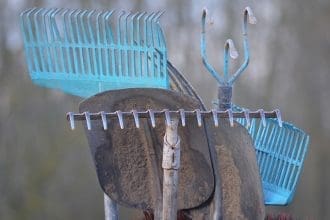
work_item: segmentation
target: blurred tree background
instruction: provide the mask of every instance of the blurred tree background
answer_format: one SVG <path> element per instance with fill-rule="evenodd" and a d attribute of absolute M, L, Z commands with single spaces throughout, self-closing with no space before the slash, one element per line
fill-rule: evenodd
<path fill-rule="evenodd" d="M 293 123 L 311 134 L 311 144 L 293 203 L 286 207 L 269 207 L 268 212 L 288 212 L 301 219 L 330 219 L 330 150 L 329 146 L 330 118 L 330 25 L 330 0 L 257 1 L 217 0 L 200 1 L 184 0 L 180 1 L 168 0 L 160 1 L 144 0 L 72 0 L 68 1 L 62 0 L 0 0 L 0 169 L 0 219 L 103 219 L 103 197 L 99 186 L 87 143 L 81 127 L 71 132 L 64 115 L 68 111 L 76 111 L 81 99 L 33 85 L 28 76 L 19 26 L 19 13 L 28 7 L 100 8 L 107 9 L 120 8 L 133 11 L 142 10 L 148 11 L 167 10 L 162 20 L 169 50 L 169 58 L 177 68 L 184 73 L 209 105 L 216 96 L 216 83 L 203 67 L 200 56 L 200 20 L 202 8 L 207 7 L 209 12 L 207 30 L 208 51 L 210 60 L 219 70 L 222 66 L 222 49 L 226 38 L 233 38 L 240 53 L 240 58 L 233 63 L 237 66 L 243 58 L 241 28 L 243 8 L 248 5 L 253 8 L 259 24 L 249 27 L 251 61 L 248 69 L 238 81 L 235 87 L 234 96 L 235 103 L 252 109 L 263 108 L 269 110 L 275 108 L 281 109 L 284 119 Z M 127 210 L 123 210 L 123 219 L 129 218 L 124 216 Z"/>

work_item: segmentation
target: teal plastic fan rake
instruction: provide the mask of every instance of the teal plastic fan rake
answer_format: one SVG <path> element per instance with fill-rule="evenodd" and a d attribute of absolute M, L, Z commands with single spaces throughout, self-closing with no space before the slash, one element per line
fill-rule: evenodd
<path fill-rule="evenodd" d="M 127 88 L 169 88 L 169 82 L 166 68 L 167 56 L 165 41 L 159 22 L 162 12 L 152 13 L 132 13 L 109 11 L 32 8 L 21 13 L 21 28 L 23 35 L 25 50 L 29 73 L 34 83 L 47 88 L 58 89 L 70 94 L 82 97 L 88 97 L 97 93 L 108 90 Z"/>

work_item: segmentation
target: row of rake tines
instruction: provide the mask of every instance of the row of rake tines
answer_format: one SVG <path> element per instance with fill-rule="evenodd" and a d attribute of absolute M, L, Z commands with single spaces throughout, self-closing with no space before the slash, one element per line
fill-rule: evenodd
<path fill-rule="evenodd" d="M 150 75 L 156 73 L 160 76 L 164 77 L 166 64 L 166 46 L 164 36 L 159 24 L 159 19 L 163 12 L 159 12 L 148 14 L 146 12 L 136 13 L 130 13 L 124 12 L 92 10 L 54 9 L 33 8 L 21 13 L 21 21 L 25 44 L 28 51 L 34 57 L 31 68 L 36 71 L 41 72 L 54 72 L 81 73 L 104 75 L 141 75 L 144 71 Z M 44 57 L 47 57 L 48 63 L 43 61 Z M 154 69 L 145 71 L 146 67 Z"/>

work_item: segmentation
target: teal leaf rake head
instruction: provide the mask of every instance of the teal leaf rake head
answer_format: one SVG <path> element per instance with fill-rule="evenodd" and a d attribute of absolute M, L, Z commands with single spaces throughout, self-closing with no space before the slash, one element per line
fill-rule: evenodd
<path fill-rule="evenodd" d="M 162 12 L 148 14 L 144 12 L 140 13 L 133 13 L 109 11 L 88 10 L 32 8 L 21 13 L 21 25 L 28 68 L 31 78 L 35 84 L 48 88 L 59 89 L 66 93 L 83 97 L 87 97 L 103 91 L 116 89 L 148 87 L 157 88 L 169 88 L 166 66 L 167 58 L 167 51 L 164 37 L 159 22 Z"/>

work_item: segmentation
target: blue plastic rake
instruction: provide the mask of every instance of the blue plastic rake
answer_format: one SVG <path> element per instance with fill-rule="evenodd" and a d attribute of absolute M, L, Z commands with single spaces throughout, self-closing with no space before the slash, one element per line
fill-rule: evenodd
<path fill-rule="evenodd" d="M 59 9 L 32 8 L 21 13 L 21 28 L 23 35 L 25 50 L 29 73 L 34 83 L 41 86 L 54 89 L 59 89 L 64 92 L 82 97 L 88 97 L 97 93 L 108 90 L 127 88 L 169 88 L 169 83 L 166 66 L 167 58 L 167 51 L 165 41 L 159 22 L 162 12 L 148 14 L 144 12 L 140 13 L 132 13 L 109 11 Z"/>
<path fill-rule="evenodd" d="M 280 115 L 278 115 L 278 120 L 265 118 L 257 119 L 252 119 L 251 121 L 247 118 L 236 119 L 239 123 L 246 127 L 253 140 L 255 148 L 261 177 L 263 186 L 265 204 L 270 205 L 285 205 L 291 202 L 296 189 L 298 179 L 300 175 L 307 150 L 309 142 L 309 136 L 301 130 L 291 124 L 286 122 L 282 122 Z M 237 53 L 232 40 L 227 40 L 225 45 L 224 58 L 224 73 L 223 77 L 219 75 L 211 65 L 207 62 L 205 38 L 205 24 L 206 10 L 203 11 L 202 22 L 201 51 L 203 62 L 206 67 L 219 84 L 219 99 L 218 106 L 220 110 L 232 109 L 235 111 L 242 111 L 249 112 L 249 110 L 232 105 L 231 100 L 233 83 L 242 73 L 248 65 L 249 61 L 249 52 L 247 32 L 247 25 L 248 21 L 253 24 L 257 22 L 253 14 L 251 9 L 248 7 L 244 9 L 243 18 L 243 33 L 244 61 L 240 68 L 230 77 L 228 71 L 229 55 L 233 58 L 237 57 Z"/>

